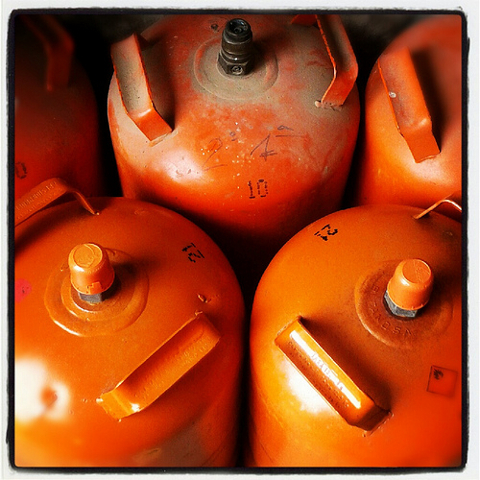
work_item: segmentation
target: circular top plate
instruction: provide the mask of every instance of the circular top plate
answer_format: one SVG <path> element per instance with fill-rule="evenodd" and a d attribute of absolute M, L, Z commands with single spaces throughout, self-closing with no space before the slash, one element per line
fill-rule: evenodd
<path fill-rule="evenodd" d="M 219 39 L 215 38 L 200 46 L 196 53 L 195 58 L 194 70 L 195 76 L 200 85 L 209 92 L 223 99 L 242 100 L 252 99 L 259 96 L 270 88 L 276 81 L 278 74 L 278 67 L 275 55 L 267 48 L 262 45 L 258 41 L 253 70 L 251 73 L 245 76 L 238 77 L 225 74 L 218 65 L 218 56 L 220 49 Z"/>

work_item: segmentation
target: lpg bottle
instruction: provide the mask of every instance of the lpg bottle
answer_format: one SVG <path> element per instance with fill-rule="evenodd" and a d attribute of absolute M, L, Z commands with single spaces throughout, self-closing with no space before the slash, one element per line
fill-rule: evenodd
<path fill-rule="evenodd" d="M 460 223 L 434 211 L 440 204 L 431 209 L 423 210 L 416 207 L 387 205 L 367 205 L 339 211 L 313 223 L 294 236 L 275 256 L 259 283 L 252 310 L 250 341 L 249 445 L 246 462 L 249 466 L 332 467 L 449 467 L 461 465 L 462 456 L 462 252 Z"/>
<path fill-rule="evenodd" d="M 207 13 L 202 15 L 183 15 L 164 18 L 137 36 L 132 36 L 112 46 L 114 72 L 108 98 L 108 112 L 111 134 L 123 192 L 126 197 L 148 200 L 180 212 L 207 231 L 236 266 L 247 268 L 258 265 L 262 268 L 288 238 L 315 219 L 337 209 L 340 205 L 356 140 L 359 120 L 359 101 L 356 87 L 357 63 L 340 18 L 333 15 L 247 15 L 237 18 L 231 15 Z"/>
<path fill-rule="evenodd" d="M 244 304 L 237 281 L 229 264 L 219 249 L 203 231 L 181 216 L 164 208 L 133 199 L 98 197 L 88 200 L 58 178 L 45 182 L 21 199 L 16 205 L 14 350 L 15 386 L 15 465 L 22 467 L 171 467 L 233 466 L 236 460 L 238 419 L 240 398 L 239 383 L 243 352 Z M 64 193 L 75 193 L 77 200 L 40 210 Z"/>

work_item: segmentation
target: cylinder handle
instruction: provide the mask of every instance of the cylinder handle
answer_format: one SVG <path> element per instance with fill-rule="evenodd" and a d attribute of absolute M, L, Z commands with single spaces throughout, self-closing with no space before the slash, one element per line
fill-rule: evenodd
<path fill-rule="evenodd" d="M 405 140 L 416 163 L 422 162 L 439 154 L 440 150 L 432 130 L 432 121 L 411 56 L 409 49 L 406 47 L 380 56 L 378 60 L 378 70 L 392 110 L 396 123 L 399 132 Z"/>
<path fill-rule="evenodd" d="M 157 111 L 155 107 L 149 82 L 141 51 L 138 34 L 133 34 L 127 38 L 112 45 L 111 50 L 111 55 L 116 79 L 122 102 L 127 114 L 130 118 L 151 142 L 162 136 L 172 132 L 172 128 L 161 116 Z"/>
<path fill-rule="evenodd" d="M 452 206 L 456 210 L 462 214 L 461 195 L 461 191 L 457 191 L 446 197 L 438 201 L 417 215 L 414 216 L 415 219 L 420 219 L 428 215 L 432 211 L 433 211 L 442 205 L 445 204 Z"/>
<path fill-rule="evenodd" d="M 333 68 L 333 78 L 323 95 L 320 101 L 315 102 L 316 107 L 326 107 L 330 106 L 339 107 L 343 105 L 355 85 L 358 73 L 358 66 L 354 52 L 339 15 L 330 15 L 301 14 L 294 17 L 292 21 L 293 24 L 307 25 L 318 25 L 324 45 Z"/>
<path fill-rule="evenodd" d="M 298 318 L 281 331 L 275 340 L 276 344 L 304 377 L 324 398 L 337 413 L 349 424 L 365 430 L 372 430 L 388 415 L 388 411 L 376 405 L 370 397 L 360 389 L 347 373 L 336 363 L 312 336 L 302 323 L 302 317 Z"/>
<path fill-rule="evenodd" d="M 70 77 L 73 57 L 74 45 L 72 38 L 52 15 L 21 15 L 20 18 L 23 22 L 40 41 L 47 57 L 47 63 L 45 83 L 47 91 L 52 91 L 59 88 L 63 88 L 68 85 Z"/>
<path fill-rule="evenodd" d="M 60 178 L 53 178 L 44 181 L 21 197 L 15 203 L 15 219 L 14 221 L 15 227 L 19 225 L 35 214 L 67 193 L 73 194 L 87 211 L 96 216 L 98 213 L 91 205 L 83 194 L 69 185 Z"/>

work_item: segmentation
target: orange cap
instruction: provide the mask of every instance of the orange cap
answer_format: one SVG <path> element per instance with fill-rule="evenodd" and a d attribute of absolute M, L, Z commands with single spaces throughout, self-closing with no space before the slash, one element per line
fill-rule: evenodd
<path fill-rule="evenodd" d="M 391 300 L 399 307 L 405 310 L 418 310 L 428 303 L 433 287 L 433 273 L 427 263 L 419 259 L 408 259 L 401 262 L 397 267 L 387 286 L 387 292 Z"/>
<path fill-rule="evenodd" d="M 91 243 L 87 243 L 78 245 L 72 249 L 69 255 L 69 266 L 71 277 L 71 282 L 73 286 L 80 294 L 91 295 L 102 293 L 109 289 L 113 283 L 115 276 L 113 268 L 106 252 L 101 246 Z"/>

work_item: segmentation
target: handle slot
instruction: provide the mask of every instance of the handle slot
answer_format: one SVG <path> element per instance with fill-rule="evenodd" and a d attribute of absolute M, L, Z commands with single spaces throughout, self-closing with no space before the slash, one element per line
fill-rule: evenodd
<path fill-rule="evenodd" d="M 121 419 L 144 410 L 163 394 L 206 356 L 213 349 L 220 339 L 220 334 L 203 313 L 199 313 L 169 339 L 141 365 L 132 372 L 112 390 L 101 395 L 98 401 L 107 413 L 116 419 Z"/>
<path fill-rule="evenodd" d="M 388 412 L 376 405 L 372 399 L 364 393 L 316 341 L 303 325 L 300 316 L 282 331 L 275 340 L 276 344 L 299 371 L 308 381 L 324 398 L 338 414 L 342 416 L 348 424 L 367 430 L 371 430 L 385 418 Z"/>

